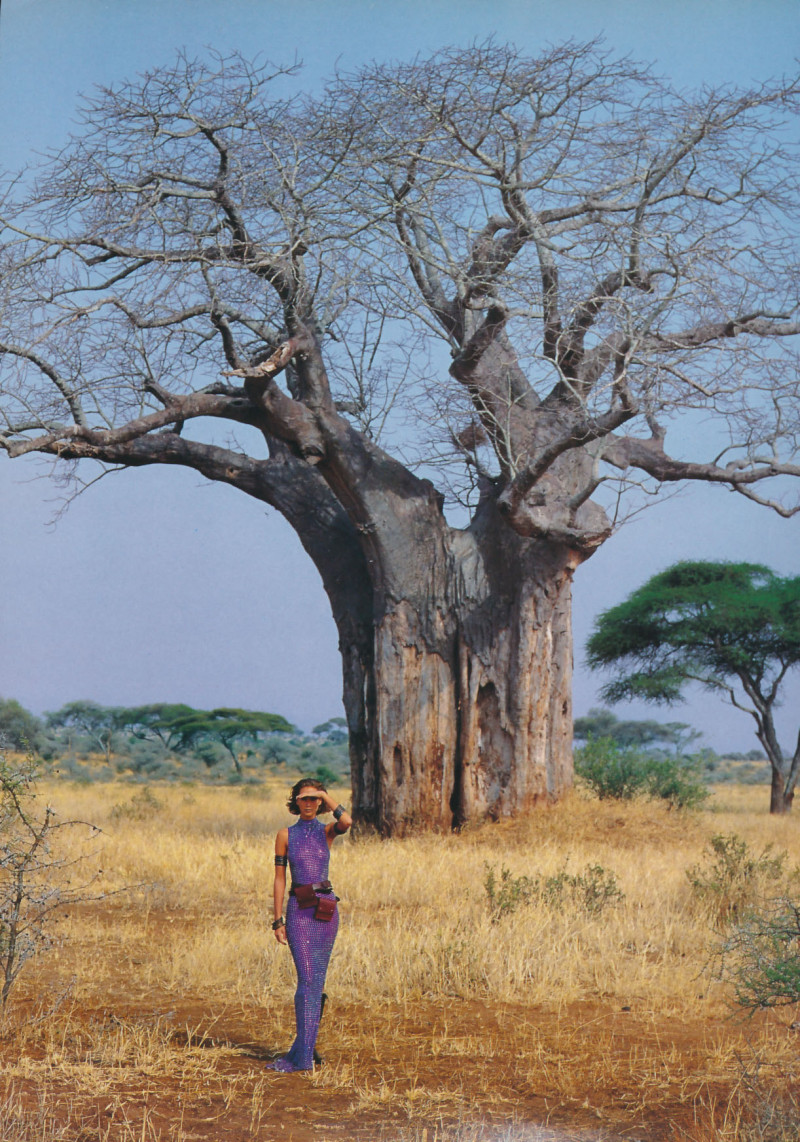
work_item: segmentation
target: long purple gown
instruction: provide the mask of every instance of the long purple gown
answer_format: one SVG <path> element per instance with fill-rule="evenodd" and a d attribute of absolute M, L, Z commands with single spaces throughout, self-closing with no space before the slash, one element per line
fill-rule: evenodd
<path fill-rule="evenodd" d="M 318 1033 L 322 995 L 329 961 L 339 924 L 338 907 L 329 922 L 314 919 L 314 908 L 300 909 L 294 896 L 289 896 L 286 912 L 286 933 L 297 972 L 298 984 L 295 995 L 296 1037 L 289 1052 L 269 1065 L 270 1069 L 286 1072 L 312 1069 L 314 1048 Z M 317 883 L 327 879 L 330 855 L 324 825 L 317 817 L 310 821 L 299 821 L 288 829 L 288 860 L 293 884 L 303 885 Z M 334 899 L 333 892 L 321 895 Z"/>

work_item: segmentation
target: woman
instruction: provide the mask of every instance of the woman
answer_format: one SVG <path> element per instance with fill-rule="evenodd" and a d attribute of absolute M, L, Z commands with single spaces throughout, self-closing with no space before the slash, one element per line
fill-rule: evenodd
<path fill-rule="evenodd" d="M 279 830 L 275 844 L 274 914 L 273 930 L 279 943 L 289 945 L 297 971 L 298 983 L 295 998 L 297 1034 L 290 1051 L 269 1064 L 269 1069 L 285 1072 L 309 1070 L 313 1067 L 315 1046 L 319 1025 L 323 990 L 328 963 L 338 928 L 337 899 L 328 880 L 329 853 L 335 837 L 347 832 L 353 820 L 342 805 L 336 805 L 322 783 L 313 779 L 302 779 L 293 786 L 287 806 L 290 812 L 301 819 L 293 826 Z M 292 873 L 292 883 L 285 918 L 283 914 L 287 862 Z M 334 821 L 326 825 L 319 821 L 318 814 L 333 812 Z"/>

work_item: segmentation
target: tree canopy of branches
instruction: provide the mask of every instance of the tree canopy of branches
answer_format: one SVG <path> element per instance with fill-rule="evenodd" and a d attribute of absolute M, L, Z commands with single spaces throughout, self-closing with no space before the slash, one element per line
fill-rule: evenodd
<path fill-rule="evenodd" d="M 235 708 L 219 708 L 209 711 L 196 709 L 184 704 L 155 703 L 138 707 L 115 709 L 113 713 L 116 727 L 128 731 L 142 740 L 156 739 L 168 750 L 188 751 L 204 743 L 218 743 L 227 751 L 237 772 L 242 773 L 237 751 L 273 733 L 290 733 L 294 727 L 279 714 Z"/>
<path fill-rule="evenodd" d="M 291 94 L 294 75 L 236 57 L 178 62 L 86 100 L 78 135 L 33 178 L 10 182 L 0 207 L 0 386 L 4 419 L 0 442 L 12 458 L 37 452 L 65 465 L 184 465 L 273 505 L 293 526 L 320 572 L 339 629 L 357 817 L 387 832 L 511 813 L 561 793 L 571 780 L 570 585 L 574 568 L 610 536 L 623 513 L 619 496 L 694 481 L 713 483 L 789 516 L 799 509 L 788 488 L 798 474 L 797 165 L 786 122 L 798 111 L 798 80 L 686 94 L 594 44 L 566 43 L 536 58 L 492 42 L 335 77 L 322 95 Z M 715 421 L 690 459 L 679 432 L 701 416 Z M 443 512 L 447 496 L 469 509 L 465 527 L 453 527 Z M 232 427 L 244 438 L 212 443 L 200 423 Z"/>
<path fill-rule="evenodd" d="M 107 764 L 110 760 L 113 734 L 118 724 L 118 709 L 114 707 L 105 707 L 91 700 L 77 700 L 65 704 L 59 711 L 50 712 L 45 715 L 47 726 L 55 728 L 63 728 L 72 727 L 87 735 L 93 743 L 102 751 Z"/>
<path fill-rule="evenodd" d="M 594 668 L 613 668 L 617 676 L 603 688 L 603 697 L 612 702 L 636 697 L 663 703 L 679 701 L 688 683 L 696 682 L 750 714 L 756 723 L 757 735 L 772 766 L 771 812 L 780 813 L 790 810 L 800 769 L 800 733 L 793 755 L 784 756 L 775 728 L 774 714 L 787 673 L 800 664 L 800 577 L 782 579 L 763 566 L 744 563 L 682 562 L 653 577 L 621 604 L 600 615 L 588 643 L 588 662 Z"/>
<path fill-rule="evenodd" d="M 184 708 L 178 712 L 165 715 L 157 722 L 152 724 L 152 728 L 166 734 L 173 743 L 172 748 L 179 750 L 188 750 L 207 742 L 216 742 L 223 746 L 230 756 L 237 773 L 242 774 L 237 752 L 248 743 L 253 744 L 265 735 L 277 732 L 290 733 L 293 727 L 282 716 L 266 712 L 252 711 L 236 708 L 219 708 L 209 711 Z"/>

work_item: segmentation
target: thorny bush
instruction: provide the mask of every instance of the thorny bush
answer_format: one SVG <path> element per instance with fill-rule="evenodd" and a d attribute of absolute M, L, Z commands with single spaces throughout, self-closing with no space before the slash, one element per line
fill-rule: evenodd
<path fill-rule="evenodd" d="M 717 951 L 716 958 L 719 976 L 732 984 L 736 1003 L 751 1014 L 758 1010 L 797 1004 L 800 1000 L 800 902 L 784 897 L 768 902 L 761 910 L 752 912 L 732 927 Z"/>
<path fill-rule="evenodd" d="M 55 810 L 49 805 L 40 811 L 36 805 L 37 765 L 32 753 L 20 760 L 9 759 L 6 754 L 0 753 L 0 981 L 0 1007 L 5 1007 L 11 990 L 22 968 L 35 954 L 53 945 L 52 923 L 58 911 L 87 897 L 86 892 L 94 877 L 77 887 L 72 886 L 66 874 L 83 860 L 82 856 L 60 856 L 53 847 L 59 830 L 87 824 L 79 821 L 58 821 Z M 99 831 L 95 826 L 87 825 L 93 836 Z"/>
<path fill-rule="evenodd" d="M 785 866 L 788 855 L 786 851 L 774 852 L 770 843 L 758 854 L 751 851 L 746 841 L 735 833 L 713 835 L 704 850 L 705 862 L 688 868 L 686 875 L 696 901 L 706 910 L 714 927 L 721 929 L 745 917 L 772 892 L 774 896 L 781 882 L 797 877 L 797 870 L 788 873 Z"/>
<path fill-rule="evenodd" d="M 486 875 L 483 881 L 492 921 L 496 923 L 505 916 L 512 914 L 521 905 L 539 902 L 556 911 L 562 911 L 571 906 L 590 914 L 598 914 L 608 906 L 620 903 L 624 898 L 624 893 L 618 888 L 615 874 L 599 865 L 588 865 L 581 873 L 571 874 L 564 868 L 554 875 L 547 877 L 513 876 L 510 870 L 502 865 L 498 877 L 495 867 L 485 862 Z"/>

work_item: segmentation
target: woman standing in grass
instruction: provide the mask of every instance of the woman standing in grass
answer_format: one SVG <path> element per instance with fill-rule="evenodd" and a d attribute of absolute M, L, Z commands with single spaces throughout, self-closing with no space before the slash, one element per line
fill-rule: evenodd
<path fill-rule="evenodd" d="M 313 1066 L 326 971 L 338 928 L 337 899 L 327 878 L 330 849 L 336 836 L 345 833 L 353 821 L 343 805 L 336 805 L 322 783 L 313 779 L 301 779 L 292 788 L 287 806 L 290 813 L 301 818 L 293 826 L 281 829 L 275 843 L 274 914 L 273 930 L 279 943 L 290 945 L 298 979 L 295 1001 L 297 1035 L 289 1052 L 269 1064 L 269 1069 L 284 1072 L 310 1070 Z M 287 863 L 293 876 L 285 918 L 283 914 Z M 334 821 L 326 825 L 318 819 L 318 815 L 332 811 Z"/>

